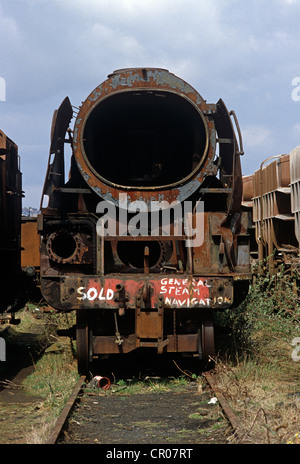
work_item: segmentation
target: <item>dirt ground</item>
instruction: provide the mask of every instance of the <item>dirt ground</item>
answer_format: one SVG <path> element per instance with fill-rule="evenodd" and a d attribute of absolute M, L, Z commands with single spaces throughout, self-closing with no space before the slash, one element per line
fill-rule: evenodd
<path fill-rule="evenodd" d="M 42 399 L 37 396 L 28 395 L 23 387 L 22 383 L 27 376 L 31 374 L 34 368 L 34 363 L 38 357 L 38 345 L 36 341 L 44 325 L 37 324 L 33 333 L 21 333 L 20 338 L 23 343 L 7 344 L 6 362 L 0 363 L 0 444 L 21 444 L 28 443 L 27 438 L 35 427 L 40 427 L 42 416 L 40 409 Z"/>
<path fill-rule="evenodd" d="M 60 439 L 59 443 L 72 444 L 157 444 L 223 444 L 228 443 L 229 431 L 228 424 L 222 415 L 219 405 L 211 402 L 212 396 L 209 391 L 199 392 L 197 383 L 194 382 L 174 390 L 132 394 L 122 393 L 122 387 L 117 388 L 112 386 L 110 391 L 103 393 L 92 390 L 87 390 L 72 414 L 67 427 Z"/>

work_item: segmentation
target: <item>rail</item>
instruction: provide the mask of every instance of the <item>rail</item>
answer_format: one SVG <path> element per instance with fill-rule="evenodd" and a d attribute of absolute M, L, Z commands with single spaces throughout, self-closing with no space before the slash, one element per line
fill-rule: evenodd
<path fill-rule="evenodd" d="M 47 444 L 54 444 L 56 443 L 64 425 L 77 398 L 80 391 L 81 391 L 82 387 L 85 382 L 86 377 L 82 375 L 76 384 L 72 393 L 60 415 L 57 420 L 53 429 L 46 443 Z"/>
<path fill-rule="evenodd" d="M 211 374 L 207 372 L 204 372 L 203 375 L 206 380 L 216 396 L 223 411 L 236 435 L 240 435 L 240 430 L 238 418 L 237 417 L 231 408 L 228 402 L 222 393 L 218 388 L 215 383 Z"/>

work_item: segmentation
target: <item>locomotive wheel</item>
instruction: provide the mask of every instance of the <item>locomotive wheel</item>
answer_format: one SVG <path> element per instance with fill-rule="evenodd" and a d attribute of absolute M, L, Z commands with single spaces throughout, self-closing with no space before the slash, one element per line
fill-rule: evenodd
<path fill-rule="evenodd" d="M 77 310 L 76 317 L 76 342 L 77 360 L 78 370 L 79 374 L 83 375 L 87 375 L 89 371 L 90 357 L 90 339 L 91 341 L 88 319 L 88 317 L 85 310 Z"/>
<path fill-rule="evenodd" d="M 209 356 L 213 356 L 215 352 L 214 339 L 214 323 L 212 318 L 202 320 L 201 328 L 198 332 L 198 346 L 199 358 L 205 362 L 209 360 Z"/>

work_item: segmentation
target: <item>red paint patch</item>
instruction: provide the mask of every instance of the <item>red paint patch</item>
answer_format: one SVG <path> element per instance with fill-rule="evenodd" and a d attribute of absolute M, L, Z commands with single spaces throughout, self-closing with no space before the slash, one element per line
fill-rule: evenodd
<path fill-rule="evenodd" d="M 180 278 L 167 277 L 153 280 L 143 281 L 128 279 L 103 278 L 87 280 L 86 285 L 77 289 L 77 298 L 85 305 L 96 307 L 118 307 L 119 305 L 115 299 L 119 292 L 119 288 L 124 288 L 127 299 L 126 306 L 136 308 L 136 299 L 138 296 L 142 297 L 144 284 L 150 289 L 151 300 L 150 305 L 154 308 L 162 304 L 167 307 L 175 308 L 186 307 L 209 307 L 211 303 L 210 296 L 210 285 L 206 279 L 196 278 L 185 279 Z"/>
<path fill-rule="evenodd" d="M 210 284 L 205 279 L 195 278 L 188 279 L 168 278 L 162 278 L 159 282 L 155 282 L 155 289 L 164 299 L 165 306 L 176 307 L 207 306 L 210 304 L 209 293 Z"/>

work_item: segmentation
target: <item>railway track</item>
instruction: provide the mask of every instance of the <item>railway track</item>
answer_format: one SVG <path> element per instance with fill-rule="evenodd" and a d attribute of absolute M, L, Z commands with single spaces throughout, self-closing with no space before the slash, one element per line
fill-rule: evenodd
<path fill-rule="evenodd" d="M 227 443 L 230 436 L 239 436 L 239 421 L 222 392 L 218 390 L 210 373 L 206 372 L 202 374 L 206 382 L 206 394 L 203 402 L 203 392 L 199 393 L 196 382 L 192 382 L 187 388 L 175 393 L 166 392 L 161 394 L 155 393 L 155 400 L 146 394 L 139 395 L 126 395 L 118 399 L 114 397 L 107 398 L 106 393 L 99 397 L 96 393 L 89 395 L 82 395 L 87 385 L 85 376 L 81 376 L 54 427 L 48 439 L 46 444 L 59 444 L 88 443 L 103 444 L 166 443 L 187 443 L 193 445 L 208 443 L 222 444 Z M 160 414 L 160 421 L 161 433 L 160 437 L 152 433 L 155 423 L 158 419 L 154 412 L 154 417 L 149 417 L 146 421 L 144 415 L 149 411 L 154 411 L 154 406 L 158 401 L 161 405 Z M 111 441 L 105 441 L 106 437 L 98 438 L 100 430 L 108 430 L 112 427 L 116 427 L 117 431 L 116 436 L 111 433 Z M 167 399 L 173 404 L 174 399 L 182 402 L 183 415 L 175 403 L 173 408 L 167 404 Z M 135 421 L 131 422 L 127 412 L 132 408 L 135 412 Z M 178 417 L 178 431 L 174 425 L 171 408 L 173 411 L 173 415 Z M 112 420 L 106 422 L 106 426 L 100 425 L 104 415 Z M 131 396 L 135 397 L 126 410 L 126 403 Z M 167 435 L 169 430 L 173 433 L 164 441 L 163 435 Z M 221 417 L 224 424 L 218 428 L 217 424 Z M 215 422 L 211 420 L 213 415 L 219 416 Z M 143 417 L 139 417 L 139 410 L 143 410 Z M 78 402 L 78 410 L 74 412 L 76 402 Z M 146 435 L 141 433 L 141 428 L 147 431 Z M 192 426 L 188 422 L 187 417 L 191 418 Z M 202 428 L 204 421 L 207 433 Z M 181 432 L 183 441 L 179 437 Z M 132 435 L 135 430 L 135 439 Z M 203 408 L 204 401 L 207 406 Z M 198 409 L 201 402 L 202 407 Z M 203 434 L 201 438 L 200 429 Z"/>
<path fill-rule="evenodd" d="M 228 402 L 221 391 L 220 392 L 215 384 L 215 383 L 211 374 L 207 372 L 206 371 L 203 375 L 206 380 L 216 396 L 223 411 L 232 428 L 234 433 L 239 436 L 239 424 L 238 419 L 236 415 L 233 411 Z"/>
<path fill-rule="evenodd" d="M 84 384 L 85 384 L 86 378 L 85 376 L 81 376 L 74 388 L 65 406 L 57 420 L 53 429 L 47 441 L 47 444 L 56 444 L 59 436 L 73 407 Z"/>

